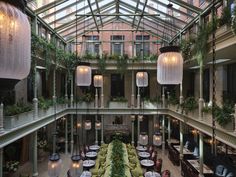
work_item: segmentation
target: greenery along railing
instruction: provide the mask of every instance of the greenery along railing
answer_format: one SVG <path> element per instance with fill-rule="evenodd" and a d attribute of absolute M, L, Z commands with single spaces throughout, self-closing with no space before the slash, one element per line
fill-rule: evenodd
<path fill-rule="evenodd" d="M 67 52 L 64 50 L 58 47 L 54 42 L 50 42 L 45 39 L 44 39 L 33 33 L 32 32 L 31 39 L 31 49 L 33 57 L 32 58 L 33 62 L 31 63 L 34 63 L 34 60 L 38 57 L 43 58 L 45 61 L 46 72 L 48 76 L 48 74 L 50 70 L 50 68 L 52 64 L 56 64 L 57 68 L 59 66 L 64 66 L 67 70 L 70 75 L 71 73 L 71 71 L 75 68 L 77 64 L 77 60 L 75 54 L 73 53 Z"/>

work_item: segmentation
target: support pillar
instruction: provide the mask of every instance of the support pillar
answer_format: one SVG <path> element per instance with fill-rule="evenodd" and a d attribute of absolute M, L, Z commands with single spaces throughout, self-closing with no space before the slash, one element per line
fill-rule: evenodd
<path fill-rule="evenodd" d="M 164 156 L 165 153 L 165 115 L 163 115 L 162 118 L 162 152 Z"/>
<path fill-rule="evenodd" d="M 132 92 L 131 95 L 131 108 L 134 108 L 135 97 L 134 92 L 134 72 L 132 69 L 132 81 L 131 85 L 132 83 L 131 92 Z"/>
<path fill-rule="evenodd" d="M 140 108 L 140 87 L 138 87 L 137 101 L 137 108 Z"/>
<path fill-rule="evenodd" d="M 37 154 L 38 156 L 37 149 L 37 131 L 36 131 L 34 132 L 33 133 L 33 149 L 32 147 L 33 153 L 32 152 L 33 156 L 33 160 L 32 158 L 33 162 L 33 175 L 31 176 L 35 177 L 38 176 L 38 161 L 37 163 L 38 159 Z"/>
<path fill-rule="evenodd" d="M 98 88 L 96 88 L 95 95 L 95 107 L 97 110 L 98 106 Z"/>
<path fill-rule="evenodd" d="M 101 108 L 104 108 L 104 92 L 103 94 L 104 90 L 102 85 L 101 90 Z M 104 82 L 103 83 L 104 85 Z"/>
<path fill-rule="evenodd" d="M 4 119 L 3 110 L 4 106 L 2 102 L 0 105 L 0 134 L 4 132 Z"/>
<path fill-rule="evenodd" d="M 134 145 L 134 126 L 135 116 L 133 117 L 131 117 L 131 122 L 132 134 L 131 132 L 132 135 L 131 144 Z"/>
<path fill-rule="evenodd" d="M 70 152 L 71 150 L 71 155 L 73 155 L 73 151 L 74 139 L 74 135 L 73 137 L 74 133 L 73 122 L 73 115 L 71 115 L 71 128 L 70 126 L 71 130 L 71 145 Z M 76 126 L 77 126 L 77 125 L 76 124 Z"/>
<path fill-rule="evenodd" d="M 65 120 L 65 154 L 68 154 L 68 119 L 67 121 L 68 117 L 66 117 Z"/>
<path fill-rule="evenodd" d="M 65 98 L 66 106 L 68 109 L 68 89 L 67 85 L 68 81 L 68 76 L 66 73 L 65 80 Z"/>
<path fill-rule="evenodd" d="M 35 61 L 34 72 L 34 96 L 33 101 L 34 115 L 34 119 L 35 121 L 38 117 L 38 105 L 37 90 L 37 84 L 36 79 L 37 81 L 37 74 L 36 63 Z"/>
<path fill-rule="evenodd" d="M 180 85 L 180 96 L 179 100 L 180 106 L 183 102 L 183 93 L 182 82 Z"/>
<path fill-rule="evenodd" d="M 140 131 L 140 120 L 139 116 L 141 115 L 138 115 L 137 124 L 137 145 L 139 145 L 139 141 Z"/>
<path fill-rule="evenodd" d="M 236 133 L 236 103 L 234 107 L 235 110 L 234 119 L 235 122 L 234 127 L 235 125 L 234 129 L 234 133 Z"/>
<path fill-rule="evenodd" d="M 199 132 L 199 165 L 200 163 L 199 168 L 199 177 L 204 177 L 203 170 L 204 159 L 203 156 L 204 149 L 202 148 L 204 148 L 203 143 L 203 133 L 201 132 Z"/>
<path fill-rule="evenodd" d="M 101 125 L 102 123 L 101 132 L 101 144 L 104 144 L 104 115 L 101 115 Z"/>
<path fill-rule="evenodd" d="M 3 177 L 3 148 L 0 148 L 0 177 Z"/>
<path fill-rule="evenodd" d="M 70 102 L 70 107 L 73 107 L 74 98 L 73 91 L 73 86 L 74 88 L 73 81 L 73 75 L 71 75 L 71 89 Z"/>
<path fill-rule="evenodd" d="M 163 85 L 162 92 L 162 107 L 165 108 L 165 89 Z"/>
<path fill-rule="evenodd" d="M 184 159 L 183 158 L 183 122 L 180 121 L 180 160 Z"/>
<path fill-rule="evenodd" d="M 168 117 L 168 145 L 172 144 L 171 143 L 171 119 L 172 118 Z"/>
<path fill-rule="evenodd" d="M 98 129 L 96 129 L 96 127 L 95 127 L 95 144 L 98 145 Z M 95 124 L 98 121 L 98 115 L 95 115 Z M 95 125 L 96 126 L 96 125 Z"/>

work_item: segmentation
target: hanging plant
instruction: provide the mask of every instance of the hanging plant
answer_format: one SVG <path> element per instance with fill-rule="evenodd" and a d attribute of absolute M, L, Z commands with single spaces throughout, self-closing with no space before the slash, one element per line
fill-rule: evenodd
<path fill-rule="evenodd" d="M 232 16 L 231 25 L 231 29 L 234 35 L 236 35 L 236 8 L 235 8 L 233 13 Z"/>
<path fill-rule="evenodd" d="M 224 8 L 221 14 L 221 17 L 219 18 L 218 23 L 219 27 L 224 25 L 227 24 L 225 25 L 230 25 L 231 23 L 231 14 L 230 9 L 228 6 Z"/>
<path fill-rule="evenodd" d="M 129 55 L 125 54 L 124 55 L 119 57 L 117 61 L 117 70 L 121 75 L 125 74 L 125 73 L 127 69 L 128 56 Z"/>
<path fill-rule="evenodd" d="M 107 67 L 106 61 L 108 57 L 107 54 L 103 54 L 101 58 L 98 56 L 97 55 L 98 63 L 98 69 L 100 73 L 104 74 L 106 71 L 106 65 Z"/>

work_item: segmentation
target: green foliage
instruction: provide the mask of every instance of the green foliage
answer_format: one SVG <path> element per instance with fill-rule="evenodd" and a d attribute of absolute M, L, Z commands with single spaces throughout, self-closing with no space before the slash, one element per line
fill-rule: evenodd
<path fill-rule="evenodd" d="M 39 97 L 38 101 L 38 105 L 40 109 L 45 109 L 45 110 L 49 108 L 49 107 L 53 105 L 53 101 L 48 99 L 44 99 L 43 97 Z"/>
<path fill-rule="evenodd" d="M 220 19 L 218 21 L 218 25 L 221 26 L 226 25 L 224 24 L 229 25 L 231 24 L 231 14 L 230 9 L 228 6 L 224 8 L 221 15 Z"/>
<path fill-rule="evenodd" d="M 128 56 L 129 55 L 125 54 L 122 56 L 118 57 L 117 64 L 117 71 L 121 74 L 125 74 L 125 73 L 127 69 Z"/>
<path fill-rule="evenodd" d="M 106 71 L 106 62 L 108 58 L 108 56 L 105 52 L 105 54 L 103 54 L 101 58 L 99 56 L 98 61 L 98 67 L 99 73 L 100 71 L 103 75 Z"/>
<path fill-rule="evenodd" d="M 70 101 L 66 101 L 64 97 L 60 97 L 57 99 L 57 103 L 60 104 L 65 104 L 69 102 Z"/>
<path fill-rule="evenodd" d="M 4 110 L 4 115 L 7 116 L 11 116 L 26 112 L 28 112 L 32 110 L 32 105 L 30 104 L 25 104 L 22 102 L 18 102 L 18 103 L 13 105 L 7 106 L 6 107 Z"/>
<path fill-rule="evenodd" d="M 112 150 L 111 159 L 112 163 L 111 174 L 112 177 L 120 177 L 125 176 L 125 167 L 123 155 L 124 155 L 124 150 L 122 144 L 123 143 L 119 140 L 115 140 L 113 141 L 112 142 L 113 146 Z"/>
<path fill-rule="evenodd" d="M 182 39 L 180 46 L 182 52 L 183 58 L 184 60 L 188 60 L 192 58 L 193 54 L 192 47 L 195 39 L 193 37 L 189 37 L 189 39 L 187 40 Z"/>
<path fill-rule="evenodd" d="M 232 121 L 232 120 L 234 116 L 232 115 L 234 112 L 234 104 L 229 102 L 224 102 L 221 108 L 217 105 L 213 108 L 213 112 L 216 120 L 219 124 L 219 125 L 223 126 Z"/>
<path fill-rule="evenodd" d="M 206 113 L 210 113 L 212 111 L 212 107 L 206 106 L 202 108 L 202 112 Z"/>
<path fill-rule="evenodd" d="M 183 110 L 187 113 L 190 111 L 192 111 L 198 108 L 198 104 L 194 97 L 189 97 L 185 99 L 181 106 L 182 106 Z"/>
<path fill-rule="evenodd" d="M 179 100 L 176 96 L 175 92 L 170 92 L 170 95 L 168 100 L 168 104 L 173 105 L 178 105 L 179 104 Z"/>
<path fill-rule="evenodd" d="M 231 27 L 232 31 L 234 34 L 235 36 L 236 34 L 236 9 L 235 7 L 233 14 L 231 14 L 235 17 L 232 18 Z"/>

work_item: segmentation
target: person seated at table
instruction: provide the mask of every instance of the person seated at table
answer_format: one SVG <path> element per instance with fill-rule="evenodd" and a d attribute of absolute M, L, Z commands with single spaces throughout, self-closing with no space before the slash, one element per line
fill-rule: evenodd
<path fill-rule="evenodd" d="M 160 157 L 158 160 L 157 158 L 154 168 L 156 172 L 161 173 L 162 165 L 162 160 Z"/>
<path fill-rule="evenodd" d="M 164 177 L 170 177 L 171 175 L 170 171 L 169 170 L 165 170 L 163 171 L 161 176 Z"/>
<path fill-rule="evenodd" d="M 153 151 L 153 146 L 151 146 L 153 145 L 149 146 L 149 147 L 148 151 L 151 155 Z"/>
<path fill-rule="evenodd" d="M 151 155 L 150 159 L 154 161 L 155 162 L 156 162 L 157 156 L 157 152 L 155 151 L 154 150 L 151 154 Z"/>
<path fill-rule="evenodd" d="M 85 161 L 85 154 L 83 150 L 81 150 L 80 155 L 83 161 L 84 159 Z"/>

